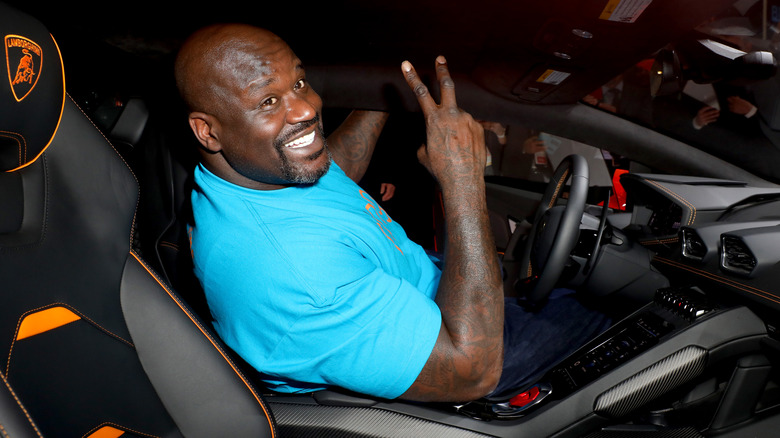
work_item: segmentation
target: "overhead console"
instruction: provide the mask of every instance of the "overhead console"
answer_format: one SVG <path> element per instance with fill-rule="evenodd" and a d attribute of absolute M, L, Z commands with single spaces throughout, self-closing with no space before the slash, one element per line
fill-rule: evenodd
<path fill-rule="evenodd" d="M 518 10 L 513 14 L 509 3 L 507 9 L 496 15 L 493 31 L 485 43 L 485 51 L 490 52 L 493 40 L 500 41 L 496 47 L 506 47 L 509 41 L 516 49 L 511 53 L 503 53 L 499 62 L 482 61 L 477 63 L 473 75 L 475 82 L 498 95 L 524 102 L 550 104 L 574 103 L 583 97 L 582 90 L 594 90 L 628 68 L 643 61 L 642 54 L 647 58 L 671 42 L 681 37 L 696 25 L 726 9 L 734 1 L 724 0 L 697 0 L 690 2 L 655 2 L 648 0 L 555 0 L 544 2 L 529 2 L 517 3 Z M 655 32 L 659 22 L 664 24 L 664 33 Z"/>

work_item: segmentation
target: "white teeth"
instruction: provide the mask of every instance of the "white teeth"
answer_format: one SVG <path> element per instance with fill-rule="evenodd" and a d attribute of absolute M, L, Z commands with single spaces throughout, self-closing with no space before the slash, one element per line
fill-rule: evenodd
<path fill-rule="evenodd" d="M 298 148 L 307 146 L 311 144 L 314 140 L 316 131 L 312 131 L 311 133 L 283 145 L 287 148 Z"/>

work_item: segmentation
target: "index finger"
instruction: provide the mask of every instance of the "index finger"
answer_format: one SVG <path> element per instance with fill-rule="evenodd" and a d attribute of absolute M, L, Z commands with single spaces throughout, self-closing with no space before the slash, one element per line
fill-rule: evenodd
<path fill-rule="evenodd" d="M 407 83 L 415 94 L 422 110 L 426 114 L 434 110 L 437 106 L 424 83 L 423 83 L 413 66 L 409 61 L 404 61 L 401 66 Z"/>

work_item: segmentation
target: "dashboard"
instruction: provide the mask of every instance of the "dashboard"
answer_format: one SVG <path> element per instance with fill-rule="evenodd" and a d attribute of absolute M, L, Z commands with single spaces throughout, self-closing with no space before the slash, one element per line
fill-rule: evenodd
<path fill-rule="evenodd" d="M 738 299 L 780 316 L 780 187 L 755 187 L 739 181 L 659 175 L 629 174 L 622 181 L 627 192 L 629 205 L 632 209 L 630 225 L 624 229 L 646 246 L 654 250 L 653 265 L 675 284 L 693 285 L 728 299 Z"/>
<path fill-rule="evenodd" d="M 665 201 L 650 207 L 651 214 L 647 224 L 652 234 L 662 236 L 669 235 L 677 233 L 681 225 L 682 217 L 682 207 L 669 200 L 663 200 Z"/>

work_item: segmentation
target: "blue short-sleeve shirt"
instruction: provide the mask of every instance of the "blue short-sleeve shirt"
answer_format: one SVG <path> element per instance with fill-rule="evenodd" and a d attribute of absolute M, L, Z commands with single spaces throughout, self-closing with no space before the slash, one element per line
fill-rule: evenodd
<path fill-rule="evenodd" d="M 422 248 L 408 238 L 400 225 L 393 221 L 373 199 L 332 162 L 330 171 L 316 183 L 268 191 L 252 190 L 230 184 L 200 166 L 195 171 L 196 188 L 192 196 L 194 219 L 191 234 L 195 271 L 205 291 L 217 331 L 227 344 L 264 375 L 269 388 L 284 392 L 303 392 L 333 385 L 381 397 L 394 398 L 405 392 L 416 379 L 434 347 L 441 325 L 441 313 L 433 300 L 441 273 Z"/>

